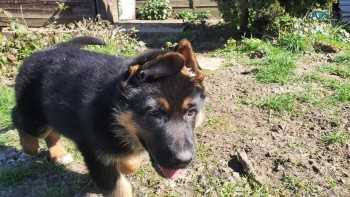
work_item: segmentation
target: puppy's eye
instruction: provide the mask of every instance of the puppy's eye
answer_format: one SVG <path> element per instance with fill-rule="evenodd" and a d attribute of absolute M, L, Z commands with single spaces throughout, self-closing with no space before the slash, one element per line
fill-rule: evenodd
<path fill-rule="evenodd" d="M 196 110 L 195 109 L 191 109 L 187 111 L 187 116 L 191 117 L 195 116 L 196 112 Z"/>
<path fill-rule="evenodd" d="M 153 109 L 148 111 L 149 115 L 154 116 L 152 117 L 157 117 L 157 118 L 161 117 L 161 111 L 157 109 Z"/>

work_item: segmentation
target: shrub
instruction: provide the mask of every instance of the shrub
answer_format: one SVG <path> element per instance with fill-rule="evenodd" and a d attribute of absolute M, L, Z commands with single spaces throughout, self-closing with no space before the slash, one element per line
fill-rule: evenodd
<path fill-rule="evenodd" d="M 194 12 L 187 12 L 183 11 L 179 13 L 178 12 L 179 18 L 183 19 L 184 22 L 194 23 L 198 21 L 201 22 L 205 21 L 205 20 L 209 19 L 210 13 L 209 11 L 203 11 L 198 13 Z"/>
<path fill-rule="evenodd" d="M 141 19 L 152 20 L 163 20 L 168 18 L 171 14 L 172 9 L 169 2 L 165 0 L 147 0 L 147 2 L 141 6 L 138 10 L 139 13 L 141 17 Z"/>

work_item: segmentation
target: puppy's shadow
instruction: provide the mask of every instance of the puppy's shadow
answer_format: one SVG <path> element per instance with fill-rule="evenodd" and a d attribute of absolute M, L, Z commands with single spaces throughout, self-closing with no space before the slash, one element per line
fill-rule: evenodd
<path fill-rule="evenodd" d="M 95 184 L 92 181 L 85 166 L 84 162 L 80 162 L 74 161 L 67 165 L 61 165 L 54 162 L 49 159 L 49 155 L 47 151 L 41 151 L 35 157 L 25 159 L 21 157 L 21 151 L 20 151 L 14 147 L 6 147 L 2 146 L 0 149 L 0 154 L 11 154 L 9 155 L 3 155 L 6 161 L 0 161 L 0 194 L 5 197 L 16 196 L 72 196 L 76 197 L 85 196 L 101 196 Z M 16 156 L 17 153 L 20 156 Z"/>

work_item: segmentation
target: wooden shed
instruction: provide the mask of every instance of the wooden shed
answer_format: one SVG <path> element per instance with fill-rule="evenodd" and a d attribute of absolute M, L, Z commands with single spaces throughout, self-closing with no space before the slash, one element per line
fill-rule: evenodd
<path fill-rule="evenodd" d="M 350 22 L 350 0 L 339 0 L 339 6 L 341 11 L 341 15 L 342 21 Z"/>
<path fill-rule="evenodd" d="M 96 14 L 95 9 L 95 5 L 94 0 L 0 0 L 0 8 L 4 9 L 8 11 L 12 14 L 13 18 L 18 20 L 21 23 L 25 23 L 31 26 L 43 26 L 51 22 L 56 21 L 59 23 L 68 23 L 73 21 L 80 20 L 83 18 L 94 17 Z M 0 26 L 3 26 L 7 20 L 7 17 L 3 15 L 0 15 Z"/>

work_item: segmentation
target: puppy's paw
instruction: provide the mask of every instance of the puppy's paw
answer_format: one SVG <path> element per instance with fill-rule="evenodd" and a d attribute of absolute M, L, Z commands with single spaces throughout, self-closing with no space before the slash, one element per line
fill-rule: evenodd
<path fill-rule="evenodd" d="M 53 158 L 53 159 L 56 163 L 63 164 L 65 165 L 70 163 L 74 160 L 72 156 L 70 154 L 66 154 L 65 156 L 59 158 L 57 157 Z"/>

